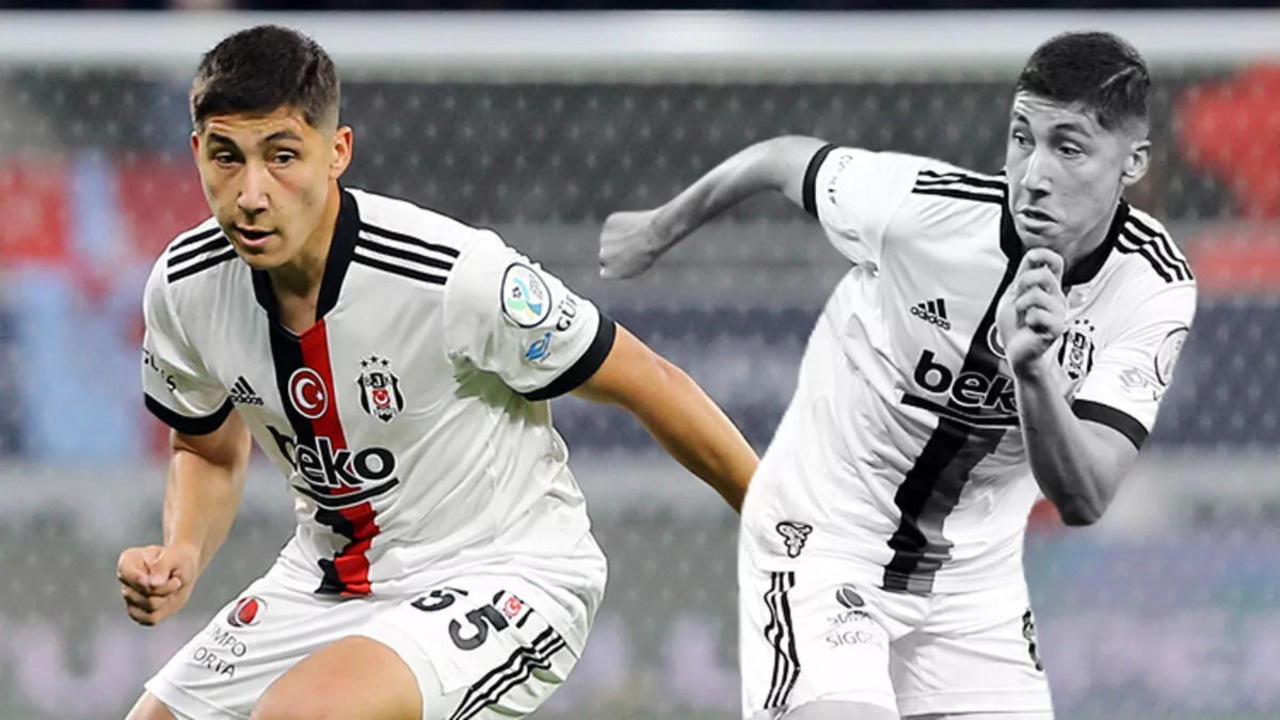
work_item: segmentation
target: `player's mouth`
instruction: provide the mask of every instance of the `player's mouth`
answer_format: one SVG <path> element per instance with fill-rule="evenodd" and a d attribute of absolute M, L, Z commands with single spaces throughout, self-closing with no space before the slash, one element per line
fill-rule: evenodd
<path fill-rule="evenodd" d="M 1041 209 L 1030 206 L 1022 206 L 1016 213 L 1024 226 L 1033 231 L 1042 229 L 1055 222 L 1055 218 L 1050 214 Z"/>
<path fill-rule="evenodd" d="M 237 236 L 243 246 L 249 249 L 260 249 L 264 247 L 268 241 L 275 233 L 274 231 L 257 228 L 247 228 L 242 226 L 236 225 L 235 230 Z"/>

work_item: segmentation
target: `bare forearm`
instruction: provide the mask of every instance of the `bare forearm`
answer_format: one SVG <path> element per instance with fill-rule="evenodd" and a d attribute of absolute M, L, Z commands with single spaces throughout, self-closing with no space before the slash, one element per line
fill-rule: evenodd
<path fill-rule="evenodd" d="M 679 368 L 654 354 L 644 360 L 648 367 L 643 368 L 644 392 L 629 393 L 624 397 L 585 386 L 576 392 L 584 398 L 624 406 L 641 422 L 660 445 L 675 459 L 718 492 L 736 511 L 740 510 L 748 485 L 758 463 L 758 457 L 734 424 L 691 378 Z"/>
<path fill-rule="evenodd" d="M 185 545 L 199 549 L 199 570 L 203 571 L 227 536 L 239 506 L 244 482 L 245 468 L 242 463 L 226 464 L 214 463 L 193 452 L 176 449 L 171 460 L 164 509 L 164 542 L 166 546 Z"/>
<path fill-rule="evenodd" d="M 1017 373 L 1016 388 L 1020 419 L 1029 462 L 1035 478 L 1045 496 L 1054 503 L 1066 524 L 1087 525 L 1098 520 L 1109 504 L 1121 477 L 1126 470 L 1106 445 L 1097 438 L 1073 412 L 1044 363 L 1041 368 Z"/>
<path fill-rule="evenodd" d="M 671 402 L 658 404 L 641 419 L 655 439 L 680 463 L 715 489 L 736 511 L 740 511 L 749 482 L 758 464 L 758 457 L 729 418 L 683 371 L 671 364 L 667 368 L 671 390 L 667 395 Z"/>
<path fill-rule="evenodd" d="M 798 204 L 801 181 L 807 162 L 824 143 L 814 138 L 794 136 L 785 136 L 763 141 L 749 146 L 718 165 L 660 209 L 654 219 L 656 235 L 667 243 L 662 250 L 676 243 L 703 224 L 755 193 L 771 190 L 782 192 Z"/>
<path fill-rule="evenodd" d="M 756 170 L 767 150 L 767 144 L 759 143 L 743 150 L 721 163 L 662 207 L 654 218 L 656 234 L 667 243 L 662 249 L 674 245 L 703 224 L 755 193 L 774 188 L 774 184 L 769 176 Z"/>

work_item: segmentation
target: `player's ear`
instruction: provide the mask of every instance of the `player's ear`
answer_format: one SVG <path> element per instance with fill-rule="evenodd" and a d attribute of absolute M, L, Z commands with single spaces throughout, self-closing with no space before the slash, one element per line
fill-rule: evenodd
<path fill-rule="evenodd" d="M 349 126 L 340 126 L 335 130 L 332 140 L 332 159 L 329 172 L 331 180 L 339 179 L 350 164 L 352 156 L 353 132 Z"/>
<path fill-rule="evenodd" d="M 190 140 L 193 156 L 198 162 L 200 150 L 200 138 L 198 130 L 193 130 Z"/>
<path fill-rule="evenodd" d="M 1123 186 L 1128 187 L 1134 185 L 1144 177 L 1149 167 L 1151 142 L 1143 136 L 1142 138 L 1129 140 L 1129 148 L 1122 167 L 1121 180 Z"/>

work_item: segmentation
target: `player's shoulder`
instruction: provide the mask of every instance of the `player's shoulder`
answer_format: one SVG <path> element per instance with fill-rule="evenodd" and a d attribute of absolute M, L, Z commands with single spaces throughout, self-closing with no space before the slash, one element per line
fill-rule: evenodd
<path fill-rule="evenodd" d="M 933 199 L 937 202 L 960 205 L 984 205 L 991 206 L 998 210 L 1004 206 L 1007 192 L 1007 179 L 1004 173 L 994 174 L 983 173 L 956 165 L 939 159 L 922 157 L 911 192 L 918 197 Z"/>
<path fill-rule="evenodd" d="M 1163 224 L 1146 212 L 1126 204 L 1123 209 L 1125 215 L 1116 235 L 1114 248 L 1128 278 L 1159 288 L 1169 285 L 1184 284 L 1194 287 L 1195 279 L 1190 265 L 1185 256 Z"/>
<path fill-rule="evenodd" d="M 498 237 L 491 231 L 475 227 L 450 216 L 403 199 L 356 189 L 346 189 L 357 203 L 360 222 L 353 261 L 377 270 L 390 273 L 437 287 L 446 286 L 461 262 L 478 247 L 489 246 Z"/>
<path fill-rule="evenodd" d="M 359 209 L 361 240 L 395 240 L 420 247 L 427 244 L 433 252 L 456 258 L 474 244 L 492 233 L 438 211 L 418 205 L 408 200 L 355 189 L 347 189 L 356 200 Z"/>
<path fill-rule="evenodd" d="M 162 284 L 170 288 L 189 288 L 202 285 L 201 279 L 208 279 L 220 273 L 237 267 L 235 250 L 214 218 L 210 217 L 197 225 L 177 234 L 166 246 L 154 264 L 151 276 L 151 284 Z"/>

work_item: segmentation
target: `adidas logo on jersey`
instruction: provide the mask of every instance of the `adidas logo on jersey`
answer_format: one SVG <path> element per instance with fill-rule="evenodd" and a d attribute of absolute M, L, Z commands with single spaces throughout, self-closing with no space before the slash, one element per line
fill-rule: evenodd
<path fill-rule="evenodd" d="M 264 404 L 263 399 L 256 393 L 243 376 L 239 376 L 237 380 L 233 385 L 229 392 L 229 396 L 233 403 L 243 405 L 253 405 L 260 406 Z"/>
<path fill-rule="evenodd" d="M 951 324 L 947 317 L 945 299 L 937 299 L 919 303 L 913 306 L 910 311 L 912 315 L 931 323 L 945 330 L 951 330 Z"/>

